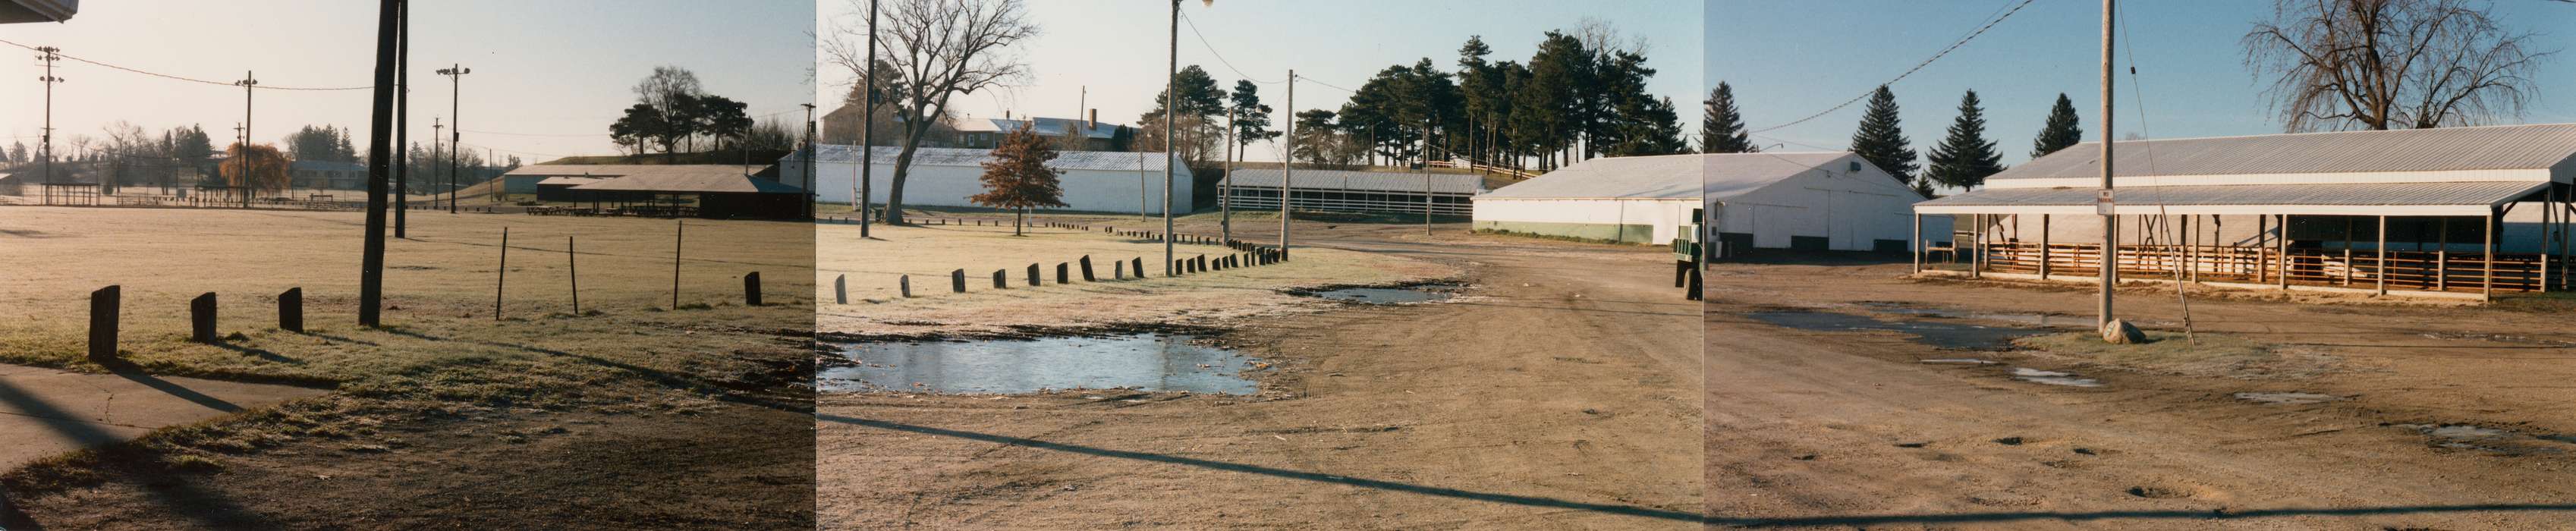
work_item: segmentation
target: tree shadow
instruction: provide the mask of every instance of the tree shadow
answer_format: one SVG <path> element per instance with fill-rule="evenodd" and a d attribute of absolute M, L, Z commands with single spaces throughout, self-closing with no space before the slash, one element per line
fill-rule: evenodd
<path fill-rule="evenodd" d="M 818 420 L 920 434 L 960 438 L 1007 445 L 1124 459 L 1198 467 L 1226 471 L 1452 498 L 1555 509 L 1562 509 L 1680 521 L 1700 521 L 1704 517 L 1699 514 L 1637 506 L 1581 502 L 1543 497 L 1492 493 L 1290 470 L 1260 466 L 1149 453 L 1106 449 L 1000 435 L 946 429 L 817 413 Z"/>
<path fill-rule="evenodd" d="M 147 462 L 146 450 L 105 431 L 41 399 L 24 393 L 4 383 L 0 383 L 0 400 L 32 416 L 70 421 L 44 423 L 64 436 L 96 449 L 99 455 L 99 468 L 114 470 L 148 494 L 151 501 L 167 513 L 184 517 L 194 522 L 198 528 L 257 529 L 275 527 L 258 514 L 221 495 L 191 482 L 181 474 L 155 470 L 155 466 Z M 174 387 L 182 398 L 211 400 L 222 407 L 207 405 L 227 412 L 238 411 L 238 407 L 133 371 L 119 370 L 119 375 L 168 392 Z M 41 529 L 42 525 L 20 509 L 16 502 L 0 500 L 0 529 Z M 8 496 L 5 490 L 0 490 L 0 497 Z"/>
<path fill-rule="evenodd" d="M 240 354 L 252 355 L 267 361 L 292 365 L 302 365 L 303 361 L 283 355 L 267 349 L 245 346 L 223 341 L 218 341 L 210 345 Z"/>
<path fill-rule="evenodd" d="M 100 364 L 112 374 L 146 386 L 181 399 L 187 400 L 198 405 L 226 413 L 240 412 L 241 407 L 218 398 L 195 391 L 186 387 L 145 373 L 140 366 L 124 360 L 115 360 Z"/>
<path fill-rule="evenodd" d="M 1778 518 L 1744 518 L 1710 517 L 1707 524 L 1724 526 L 1753 527 L 1871 526 L 1895 524 L 1950 524 L 1987 523 L 2042 520 L 2088 521 L 2130 519 L 2199 520 L 2220 521 L 2299 516 L 2358 516 L 2461 513 L 2480 512 L 2576 512 L 2576 504 L 2469 504 L 2334 508 L 2293 508 L 2207 511 L 2152 510 L 2074 512 L 1999 512 L 1907 515 L 1846 515 Z"/>

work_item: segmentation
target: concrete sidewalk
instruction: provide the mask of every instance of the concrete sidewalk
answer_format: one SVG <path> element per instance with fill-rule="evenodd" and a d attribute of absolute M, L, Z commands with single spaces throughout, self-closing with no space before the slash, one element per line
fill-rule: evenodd
<path fill-rule="evenodd" d="M 27 462 L 81 448 L 130 439 L 156 428 L 192 422 L 257 406 L 331 392 L 321 389 L 277 385 L 228 382 L 193 378 L 157 377 L 137 372 L 110 374 L 84 374 L 53 369 L 0 364 L 0 439 L 11 443 L 0 445 L 0 471 L 11 470 Z"/>

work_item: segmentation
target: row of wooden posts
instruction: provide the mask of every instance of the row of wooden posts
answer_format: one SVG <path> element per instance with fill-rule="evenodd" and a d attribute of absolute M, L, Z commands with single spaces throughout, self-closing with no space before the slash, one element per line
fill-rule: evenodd
<path fill-rule="evenodd" d="M 118 361 L 118 338 L 121 326 L 121 285 L 111 285 L 93 291 L 90 298 L 90 318 L 87 356 L 92 362 L 104 364 Z M 202 343 L 218 342 L 217 321 L 218 294 L 209 292 L 193 298 L 190 303 L 191 340 Z M 298 333 L 303 332 L 303 308 L 301 287 L 293 287 L 277 295 L 277 328 Z"/>
<path fill-rule="evenodd" d="M 1175 243 L 1225 246 L 1238 252 L 1214 257 L 1203 254 L 1190 258 L 1175 259 L 1170 268 L 1172 277 L 1190 274 L 1280 263 L 1288 260 L 1288 253 L 1281 249 L 1241 241 L 1183 234 L 1170 236 Z M 1073 262 L 1060 262 L 1053 267 L 1056 284 L 1070 284 L 1076 266 L 1083 282 L 1098 282 L 1092 258 L 1086 255 Z M 1161 242 L 1166 235 L 1148 231 L 1132 231 L 1059 222 L 1037 222 L 1028 226 L 1101 232 Z M 1123 261 L 1111 261 L 1113 280 L 1127 280 L 1131 269 L 1136 280 L 1148 278 L 1142 257 Z M 925 218 L 919 222 L 926 225 L 964 225 L 984 226 L 988 220 Z M 967 273 L 963 268 L 950 272 L 951 293 L 964 293 L 968 291 Z M 848 304 L 846 273 L 834 278 L 834 303 Z M 1027 287 L 1042 286 L 1042 263 L 1031 263 L 1025 269 Z M 1010 284 L 1008 268 L 991 273 L 991 289 L 1008 289 Z M 909 298 L 914 296 L 908 274 L 897 277 L 900 297 Z"/>

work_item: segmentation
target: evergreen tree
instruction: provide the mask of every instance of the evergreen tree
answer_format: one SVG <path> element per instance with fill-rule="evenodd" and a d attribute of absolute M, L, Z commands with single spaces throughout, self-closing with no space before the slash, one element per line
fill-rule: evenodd
<path fill-rule="evenodd" d="M 1918 167 L 1916 160 L 1918 153 L 1910 147 L 1910 140 L 1902 132 L 1897 104 L 1891 91 L 1882 84 L 1871 96 L 1861 123 L 1850 144 L 1851 150 L 1879 168 L 1889 173 L 1901 183 L 1909 185 L 1928 196 L 1930 188 L 1928 182 L 1919 182 L 1914 172 Z"/>
<path fill-rule="evenodd" d="M 1702 151 L 1706 153 L 1757 153 L 1760 149 L 1750 141 L 1739 110 L 1734 103 L 1731 87 L 1722 81 L 1712 92 L 1705 104 L 1701 144 Z"/>
<path fill-rule="evenodd" d="M 1249 80 L 1239 80 L 1230 96 L 1231 107 L 1235 122 L 1233 123 L 1236 146 L 1235 160 L 1242 160 L 1243 148 L 1251 144 L 1277 138 L 1284 133 L 1270 128 L 1272 107 L 1262 103 L 1257 93 L 1259 86 Z"/>
<path fill-rule="evenodd" d="M 2035 159 L 2079 143 L 2082 135 L 2078 116 L 2069 99 L 2065 94 L 2061 92 L 2052 108 L 2044 126 L 2035 139 L 2031 156 Z"/>
<path fill-rule="evenodd" d="M 1669 98 L 1657 100 L 1649 100 L 1643 105 L 1632 108 L 1623 106 L 1620 114 L 1629 117 L 1622 120 L 1619 143 L 1609 147 L 1606 153 L 1610 156 L 1645 156 L 1689 153 L 1689 144 L 1678 121 L 1678 113 Z"/>
<path fill-rule="evenodd" d="M 1926 157 L 1931 163 L 1925 171 L 1926 180 L 1966 191 L 1982 185 L 1987 177 L 2003 170 L 1996 143 L 1985 138 L 1985 122 L 1978 97 L 1973 90 L 1968 90 L 1962 97 L 1958 110 L 1959 114 L 1953 124 L 1947 128 L 1945 137 Z"/>

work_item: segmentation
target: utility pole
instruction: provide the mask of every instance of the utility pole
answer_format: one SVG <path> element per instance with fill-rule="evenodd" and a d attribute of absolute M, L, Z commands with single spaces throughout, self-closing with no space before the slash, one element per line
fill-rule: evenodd
<path fill-rule="evenodd" d="M 60 60 L 58 47 L 45 46 L 37 48 L 39 55 L 35 58 L 45 63 L 46 74 L 39 79 L 45 85 L 45 124 L 42 130 L 40 144 L 47 184 L 54 184 L 53 154 L 51 147 L 52 133 L 55 129 L 51 127 L 51 94 L 54 85 L 64 83 L 65 79 L 54 75 L 53 71 L 56 62 Z"/>
<path fill-rule="evenodd" d="M 1220 188 L 1219 201 L 1221 209 L 1221 241 L 1231 244 L 1230 232 L 1231 224 L 1230 212 L 1231 194 L 1231 181 L 1233 174 L 1236 143 L 1236 109 L 1228 108 L 1226 143 L 1227 147 L 1223 178 Z"/>
<path fill-rule="evenodd" d="M 452 63 L 451 68 L 438 70 L 437 74 L 451 77 L 451 107 L 450 122 L 453 128 L 449 130 L 449 206 L 451 214 L 458 213 L 458 190 L 461 179 L 458 175 L 460 168 L 459 154 L 462 150 L 461 137 L 461 75 L 471 74 L 471 70 Z M 498 190 L 491 191 L 497 196 Z"/>
<path fill-rule="evenodd" d="M 802 104 L 807 114 L 804 150 L 806 154 L 804 171 L 805 181 L 804 186 L 808 192 L 808 199 L 805 204 L 809 221 L 817 214 L 814 210 L 818 192 L 815 186 L 819 180 L 816 174 L 815 160 L 820 154 L 816 148 L 815 137 L 817 130 L 814 119 L 815 104 L 810 103 Z"/>
<path fill-rule="evenodd" d="M 388 153 L 394 118 L 394 102 L 397 98 L 396 73 L 400 60 L 401 25 L 407 0 L 380 0 L 380 6 L 373 86 L 367 209 L 364 233 L 359 319 L 361 325 L 372 328 L 381 326 L 382 278 L 385 249 L 384 233 L 391 160 Z"/>
<path fill-rule="evenodd" d="M 259 83 L 250 71 L 246 71 L 245 79 L 236 81 L 235 85 L 243 87 L 245 91 L 245 116 L 241 126 L 241 133 L 242 143 L 246 145 L 250 141 L 253 111 L 253 95 L 255 88 Z"/>
<path fill-rule="evenodd" d="M 872 192 L 871 185 L 873 154 L 873 119 L 877 100 L 876 69 L 878 4 L 877 0 L 870 0 L 865 81 L 867 85 L 863 92 L 863 128 L 861 141 L 862 163 L 856 185 L 856 203 L 854 207 L 860 214 L 862 239 L 870 237 Z"/>
<path fill-rule="evenodd" d="M 429 159 L 431 166 L 431 175 L 434 183 L 440 174 L 436 165 L 441 160 L 440 155 L 441 144 L 440 135 L 443 131 L 444 126 L 440 121 L 439 117 L 433 116 L 433 122 L 432 149 Z M 431 206 L 434 210 L 437 205 L 436 190 L 431 190 Z"/>
<path fill-rule="evenodd" d="M 1289 69 L 1286 81 L 1285 105 L 1290 119 L 1286 128 L 1287 147 L 1286 158 L 1282 165 L 1282 181 L 1279 189 L 1280 211 L 1279 248 L 1282 258 L 1287 255 L 1290 243 L 1290 232 L 1292 217 L 1289 201 L 1293 180 L 1293 169 L 1296 134 L 1296 113 L 1294 105 L 1294 89 L 1297 76 L 1293 69 Z"/>
<path fill-rule="evenodd" d="M 1427 113 L 1423 123 L 1422 136 L 1421 169 L 1425 195 L 1423 219 L 1426 237 L 1433 234 L 1432 226 L 1432 177 L 1429 164 L 1431 160 L 1431 120 Z"/>
<path fill-rule="evenodd" d="M 2102 257 L 2100 277 L 2097 330 L 2104 330 L 2114 319 L 2114 291 L 2117 279 L 2119 221 L 2114 212 L 2113 182 L 2114 142 L 2114 48 L 2115 0 L 2102 0 L 2101 86 L 2102 110 L 2101 187 L 2097 199 L 2097 208 L 2103 224 Z"/>
<path fill-rule="evenodd" d="M 1164 113 L 1165 131 L 1164 138 L 1166 163 L 1163 207 L 1165 255 L 1163 262 L 1166 276 L 1171 276 L 1175 273 L 1173 261 L 1175 256 L 1173 237 L 1173 185 L 1175 181 L 1175 165 L 1179 164 L 1176 152 L 1175 116 L 1178 112 L 1177 79 L 1177 31 L 1181 0 L 1172 0 L 1167 49 L 1167 84 Z"/>
<path fill-rule="evenodd" d="M 395 62 L 396 80 L 393 144 L 393 210 L 395 239 L 407 239 L 408 153 L 407 129 L 408 107 L 408 0 L 404 0 L 398 16 L 397 30 L 399 39 Z"/>

